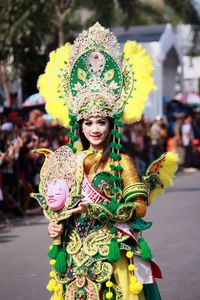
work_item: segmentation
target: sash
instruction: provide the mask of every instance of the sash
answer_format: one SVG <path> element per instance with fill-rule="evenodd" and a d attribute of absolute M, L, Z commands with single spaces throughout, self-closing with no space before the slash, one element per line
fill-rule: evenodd
<path fill-rule="evenodd" d="M 154 283 L 155 281 L 154 277 L 158 278 L 162 278 L 162 275 L 160 269 L 157 264 L 153 260 L 147 261 L 142 260 L 140 257 L 134 256 L 134 263 L 136 267 L 136 270 L 134 271 L 138 281 L 144 284 Z M 85 199 L 82 200 L 85 201 L 92 203 L 104 204 L 109 203 L 110 199 L 98 191 L 92 184 L 88 178 L 86 174 L 84 174 L 84 178 L 82 184 L 81 183 L 82 193 L 85 198 Z M 138 244 L 137 239 L 137 233 L 133 233 L 132 229 L 129 224 L 116 222 L 113 226 L 119 231 L 128 236 L 134 240 L 134 242 Z"/>
<path fill-rule="evenodd" d="M 110 199 L 98 191 L 92 184 L 88 178 L 86 174 L 84 174 L 84 178 L 82 183 L 81 185 L 82 191 L 82 195 L 86 198 L 82 200 L 84 201 L 91 202 L 100 204 L 104 203 L 105 204 L 109 202 L 110 200 Z"/>
<path fill-rule="evenodd" d="M 82 200 L 92 203 L 105 204 L 109 202 L 110 200 L 110 199 L 98 191 L 92 184 L 88 178 L 86 174 L 84 174 L 84 178 L 82 183 L 81 186 L 82 190 L 82 194 L 85 198 Z M 132 232 L 131 227 L 126 223 L 119 223 L 117 221 L 114 225 L 117 229 L 118 230 L 124 234 L 130 237 L 137 243 L 137 239 L 136 238 Z"/>

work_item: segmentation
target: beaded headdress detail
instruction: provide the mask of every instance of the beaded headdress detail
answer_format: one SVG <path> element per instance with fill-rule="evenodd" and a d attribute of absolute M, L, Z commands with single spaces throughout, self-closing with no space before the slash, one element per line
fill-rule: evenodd
<path fill-rule="evenodd" d="M 84 30 L 75 40 L 73 46 L 68 43 L 58 49 L 50 54 L 50 60 L 43 75 L 41 75 L 38 81 L 38 86 L 40 93 L 46 100 L 46 110 L 53 116 L 61 121 L 64 126 L 68 127 L 70 121 L 69 117 L 78 120 L 92 116 L 108 116 L 112 118 L 120 114 L 124 123 L 131 123 L 140 119 L 146 101 L 150 92 L 154 86 L 152 75 L 153 68 L 151 60 L 148 54 L 140 45 L 133 41 L 129 41 L 125 44 L 123 54 L 121 53 L 119 44 L 114 34 L 97 23 L 87 30 Z"/>

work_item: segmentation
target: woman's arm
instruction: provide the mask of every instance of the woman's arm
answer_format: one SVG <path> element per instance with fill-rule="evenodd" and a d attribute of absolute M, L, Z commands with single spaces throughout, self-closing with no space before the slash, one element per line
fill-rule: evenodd
<path fill-rule="evenodd" d="M 146 213 L 146 202 L 148 195 L 146 187 L 143 183 L 141 183 L 138 175 L 134 161 L 127 155 L 122 154 L 121 165 L 123 168 L 121 175 L 123 179 L 123 197 L 126 202 L 129 201 L 127 202 L 133 201 L 137 206 L 136 211 L 136 215 L 139 217 L 144 217 Z"/>

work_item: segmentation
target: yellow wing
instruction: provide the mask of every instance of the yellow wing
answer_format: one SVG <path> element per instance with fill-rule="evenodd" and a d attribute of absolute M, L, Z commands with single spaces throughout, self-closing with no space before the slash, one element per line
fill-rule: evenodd
<path fill-rule="evenodd" d="M 157 195 L 164 193 L 166 187 L 171 186 L 173 182 L 173 178 L 178 166 L 178 163 L 179 159 L 178 154 L 170 152 L 166 152 L 157 159 L 158 160 L 153 161 L 147 169 L 145 175 L 142 179 L 144 183 L 148 186 L 149 190 L 149 203 L 151 204 L 154 200 Z"/>

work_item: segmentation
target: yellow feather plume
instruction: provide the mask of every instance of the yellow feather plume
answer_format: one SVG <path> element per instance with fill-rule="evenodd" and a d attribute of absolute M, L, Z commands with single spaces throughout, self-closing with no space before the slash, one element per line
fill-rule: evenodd
<path fill-rule="evenodd" d="M 45 73 L 39 77 L 37 85 L 40 93 L 44 98 L 46 102 L 46 111 L 53 117 L 61 122 L 65 127 L 69 127 L 69 120 L 68 111 L 66 103 L 66 100 L 61 93 L 61 81 L 59 77 L 61 73 L 62 69 L 64 69 L 68 72 L 67 66 L 69 65 L 70 54 L 72 49 L 72 44 L 66 43 L 65 45 L 50 53 L 50 59 L 45 69 Z"/>
<path fill-rule="evenodd" d="M 178 166 L 179 158 L 178 154 L 170 152 L 166 152 L 168 153 L 164 153 L 161 157 L 161 160 L 164 156 L 164 161 L 163 159 L 159 169 L 159 177 L 161 180 L 164 186 L 163 188 L 156 188 L 150 192 L 150 196 L 149 200 L 151 204 L 152 203 L 157 195 L 162 194 L 164 193 L 165 189 L 173 184 L 173 178 Z"/>
<path fill-rule="evenodd" d="M 154 69 L 152 61 L 149 54 L 147 52 L 141 45 L 134 41 L 126 41 L 124 48 L 124 58 L 128 63 L 130 67 L 132 74 L 133 81 L 135 80 L 132 90 L 129 96 L 125 105 L 122 119 L 124 122 L 129 124 L 140 120 L 142 114 L 144 109 L 145 104 L 148 99 L 150 92 L 155 88 L 155 84 L 152 75 Z"/>
<path fill-rule="evenodd" d="M 130 80 L 129 89 L 129 93 L 128 93 L 122 119 L 126 123 L 131 123 L 140 120 L 144 107 L 144 105 L 148 98 L 150 92 L 155 86 L 152 76 L 153 67 L 151 59 L 146 50 L 143 49 L 142 46 L 134 41 L 129 41 L 125 44 L 124 51 L 124 58 L 128 63 L 132 80 Z M 72 48 L 72 44 L 66 43 L 65 45 L 50 53 L 50 59 L 45 69 L 45 73 L 39 77 L 37 85 L 40 93 L 44 98 L 46 102 L 46 109 L 49 114 L 62 123 L 65 127 L 69 127 L 69 121 L 67 100 L 68 102 L 70 98 L 61 94 L 61 80 L 60 76 L 64 68 L 66 74 L 69 74 L 69 61 Z M 134 85 L 132 89 L 132 84 Z"/>

